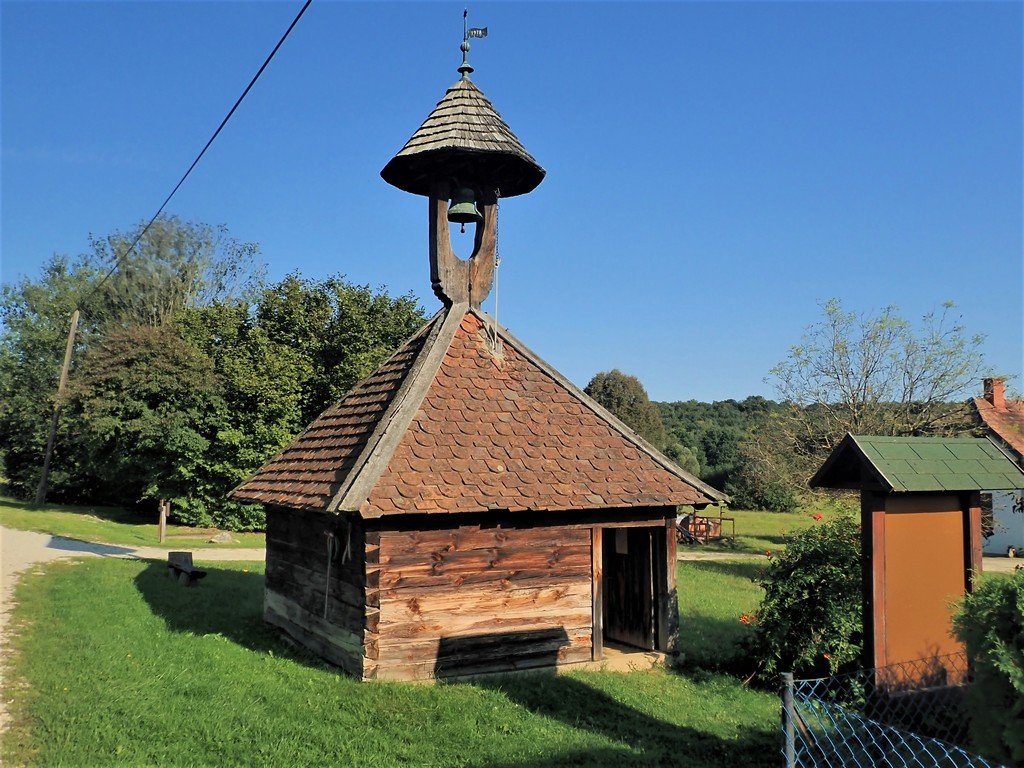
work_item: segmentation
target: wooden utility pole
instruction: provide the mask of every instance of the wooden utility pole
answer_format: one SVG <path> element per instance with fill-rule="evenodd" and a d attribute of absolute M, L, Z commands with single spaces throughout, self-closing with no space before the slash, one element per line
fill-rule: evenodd
<path fill-rule="evenodd" d="M 71 316 L 66 348 L 56 396 L 54 403 L 41 478 L 37 487 L 35 503 L 40 504 L 45 502 L 48 480 L 58 421 L 59 412 L 68 378 L 74 343 L 79 321 L 80 311 L 76 308 Z"/>
<path fill-rule="evenodd" d="M 159 543 L 163 543 L 165 539 L 166 533 L 167 520 L 170 504 L 168 500 L 161 499 L 159 503 L 159 523 L 158 527 Z"/>

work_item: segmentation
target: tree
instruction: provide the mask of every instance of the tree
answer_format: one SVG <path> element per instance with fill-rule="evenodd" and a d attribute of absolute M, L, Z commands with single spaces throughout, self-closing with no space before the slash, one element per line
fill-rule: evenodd
<path fill-rule="evenodd" d="M 972 594 L 968 594 L 954 620 L 954 634 L 965 644 L 973 676 L 967 695 L 971 734 L 975 747 L 986 756 L 1009 765 L 1021 765 L 1024 761 L 1024 570 L 1018 568 L 1010 578 L 986 580 Z"/>
<path fill-rule="evenodd" d="M 893 305 L 876 315 L 846 312 L 837 298 L 823 304 L 823 318 L 806 328 L 801 343 L 792 347 L 787 358 L 770 371 L 770 378 L 786 405 L 745 447 L 745 463 L 764 462 L 774 456 L 776 466 L 769 471 L 786 470 L 785 480 L 793 487 L 805 488 L 806 481 L 846 433 L 897 436 L 954 434 L 970 428 L 963 400 L 981 375 L 983 336 L 968 334 L 950 302 L 924 316 L 916 325 L 901 317 Z"/>
<path fill-rule="evenodd" d="M 68 330 L 69 319 L 80 298 L 97 277 L 95 266 L 84 256 L 74 260 L 56 254 L 44 266 L 39 279 L 26 279 L 0 288 L 0 456 L 11 491 L 21 496 L 30 496 L 38 481 Z M 95 325 L 87 314 L 82 322 L 76 343 L 76 349 L 83 349 L 95 335 Z"/>
<path fill-rule="evenodd" d="M 614 369 L 610 371 L 597 373 L 590 381 L 584 391 L 659 450 L 664 449 L 666 441 L 664 427 L 659 409 L 649 399 L 646 391 L 640 381 L 635 377 Z"/>
<path fill-rule="evenodd" d="M 225 411 L 211 360 L 182 339 L 175 329 L 138 326 L 113 332 L 86 352 L 72 385 L 68 420 L 76 425 L 73 434 L 65 435 L 65 449 L 73 458 L 71 476 L 57 490 L 72 496 L 92 495 L 91 500 L 111 501 L 128 506 L 167 497 L 175 502 L 178 516 L 190 522 L 213 523 L 212 516 L 194 508 L 194 503 L 204 503 L 198 487 L 209 482 L 209 471 L 202 471 Z"/>
<path fill-rule="evenodd" d="M 144 223 L 128 233 L 114 233 L 105 237 L 90 237 L 91 263 L 109 277 L 103 282 L 91 308 L 91 314 L 121 327 L 163 325 L 170 322 L 181 309 L 238 299 L 251 299 L 262 284 L 264 266 L 257 261 L 259 246 L 254 243 L 243 243 L 230 236 L 226 227 L 185 221 L 173 216 L 163 216 L 155 220 L 131 251 L 131 246 L 143 231 Z"/>

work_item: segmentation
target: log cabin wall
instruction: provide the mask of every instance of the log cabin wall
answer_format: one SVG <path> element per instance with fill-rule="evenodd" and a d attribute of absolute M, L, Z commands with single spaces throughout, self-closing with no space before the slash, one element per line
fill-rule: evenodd
<path fill-rule="evenodd" d="M 361 520 L 315 512 L 267 507 L 266 587 L 264 620 L 281 628 L 303 645 L 353 675 L 362 676 L 364 631 L 367 621 L 365 590 L 365 531 Z M 334 533 L 335 541 L 328 579 L 328 532 Z M 348 544 L 350 554 L 344 556 Z"/>
<path fill-rule="evenodd" d="M 379 563 L 367 565 L 371 583 L 376 581 L 378 589 L 368 588 L 368 600 L 379 605 L 379 625 L 373 641 L 373 658 L 367 658 L 364 677 L 382 679 L 418 679 L 449 675 L 491 672 L 590 660 L 592 651 L 591 529 L 548 526 L 530 528 L 463 526 L 446 530 L 382 531 L 370 536 L 379 536 Z"/>
<path fill-rule="evenodd" d="M 671 508 L 578 513 L 565 522 L 554 519 L 526 521 L 524 514 L 446 527 L 437 519 L 427 525 L 410 521 L 401 528 L 382 527 L 367 532 L 367 614 L 373 617 L 366 632 L 364 678 L 403 680 L 499 672 L 580 662 L 600 658 L 601 640 L 594 637 L 595 614 L 600 615 L 600 593 L 595 590 L 594 540 L 604 526 L 658 525 L 663 532 L 675 520 L 675 509 Z M 669 589 L 674 600 L 674 570 L 663 563 L 659 571 L 667 589 L 660 596 L 664 602 Z M 678 618 L 672 627 L 665 623 L 659 645 L 674 643 Z M 662 557 L 674 556 L 674 545 Z"/>

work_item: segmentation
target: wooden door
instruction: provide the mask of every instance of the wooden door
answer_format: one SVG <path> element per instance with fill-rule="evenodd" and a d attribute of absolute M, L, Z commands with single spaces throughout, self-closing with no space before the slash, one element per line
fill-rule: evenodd
<path fill-rule="evenodd" d="M 602 548 L 603 570 L 603 605 L 604 639 L 647 649 L 654 649 L 656 641 L 656 601 L 654 585 L 655 528 L 609 528 L 604 530 Z"/>

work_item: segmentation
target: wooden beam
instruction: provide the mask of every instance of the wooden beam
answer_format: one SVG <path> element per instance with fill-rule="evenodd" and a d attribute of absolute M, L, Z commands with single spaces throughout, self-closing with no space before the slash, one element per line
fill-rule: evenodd
<path fill-rule="evenodd" d="M 603 586 L 602 567 L 603 533 L 601 527 L 593 526 L 591 536 L 592 584 L 592 660 L 596 661 L 603 658 Z"/>
<path fill-rule="evenodd" d="M 967 593 L 973 592 L 983 568 L 981 526 L 981 505 L 980 492 L 975 491 L 963 497 L 964 507 L 964 549 L 965 589 Z"/>
<path fill-rule="evenodd" d="M 862 577 L 865 632 L 864 637 L 864 663 L 867 668 L 876 668 L 886 665 L 885 589 L 886 585 L 885 560 L 885 495 L 862 490 L 861 497 Z"/>

